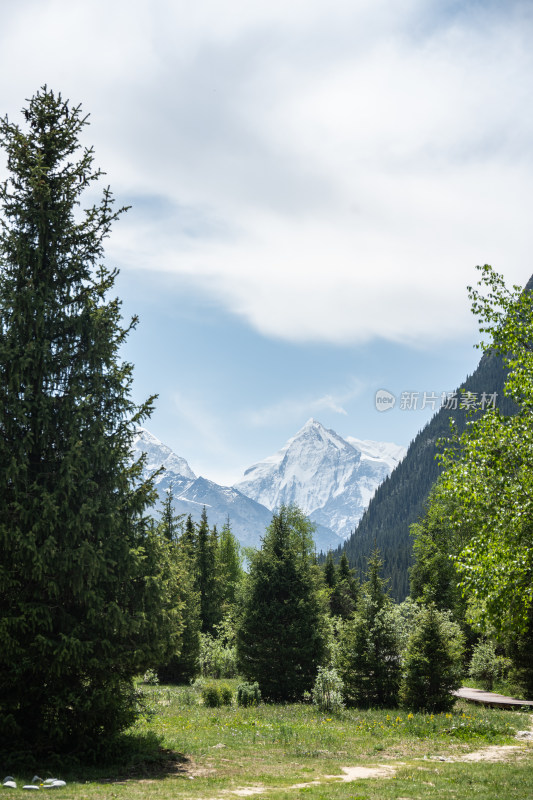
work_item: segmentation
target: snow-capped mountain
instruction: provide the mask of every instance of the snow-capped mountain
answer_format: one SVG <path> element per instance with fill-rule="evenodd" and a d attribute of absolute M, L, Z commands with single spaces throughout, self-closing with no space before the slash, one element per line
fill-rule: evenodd
<path fill-rule="evenodd" d="M 344 439 L 312 418 L 279 452 L 247 469 L 244 478 L 232 487 L 223 487 L 203 477 L 197 477 L 184 458 L 180 457 L 145 429 L 139 428 L 133 444 L 134 457 L 146 452 L 145 476 L 151 475 L 163 465 L 164 469 L 154 480 L 160 497 L 172 484 L 175 512 L 189 514 L 198 522 L 205 504 L 210 525 L 221 527 L 229 516 L 233 532 L 241 543 L 247 546 L 258 547 L 275 509 L 284 504 L 297 504 L 316 524 L 315 541 L 318 550 L 335 549 L 348 536 L 362 515 L 377 487 L 405 454 L 405 449 L 397 445 L 352 438 Z"/>
<path fill-rule="evenodd" d="M 156 484 L 165 480 L 170 474 L 190 480 L 195 480 L 196 476 L 185 459 L 176 455 L 173 451 L 154 436 L 147 429 L 139 428 L 135 437 L 133 446 L 135 451 L 146 453 L 146 472 L 152 473 L 161 467 L 165 470 L 156 480 Z"/>
<path fill-rule="evenodd" d="M 378 486 L 392 470 L 405 454 L 405 448 L 391 443 L 374 442 L 352 438 L 346 440 L 311 418 L 296 435 L 290 439 L 280 451 L 247 469 L 242 480 L 234 485 L 239 491 L 272 510 L 283 504 L 296 504 L 315 522 L 332 530 L 345 539 L 359 520 Z"/>
<path fill-rule="evenodd" d="M 229 516 L 232 531 L 241 544 L 246 546 L 259 547 L 263 535 L 272 518 L 272 510 L 242 493 L 235 487 L 223 487 L 203 477 L 196 477 L 185 459 L 178 456 L 158 439 L 145 429 L 139 428 L 133 443 L 133 454 L 136 459 L 142 453 L 146 453 L 147 457 L 144 472 L 144 477 L 151 475 L 163 465 L 164 469 L 155 479 L 155 484 L 161 499 L 167 489 L 172 485 L 174 499 L 173 503 L 176 513 L 191 514 L 194 521 L 198 521 L 205 505 L 210 526 L 215 525 L 220 529 Z M 315 540 L 318 550 L 326 550 L 337 547 L 341 540 L 338 535 L 326 527 L 317 526 Z"/>

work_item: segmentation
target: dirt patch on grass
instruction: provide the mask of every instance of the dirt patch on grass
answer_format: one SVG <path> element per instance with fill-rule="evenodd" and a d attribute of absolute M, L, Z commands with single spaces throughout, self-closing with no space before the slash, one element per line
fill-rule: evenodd
<path fill-rule="evenodd" d="M 524 750 L 516 745 L 492 745 L 481 750 L 466 754 L 453 760 L 459 762 L 499 762 L 509 760 L 510 756 Z"/>
<path fill-rule="evenodd" d="M 397 768 L 404 764 L 388 765 L 381 765 L 372 766 L 360 766 L 340 767 L 344 774 L 340 776 L 335 776 L 327 775 L 323 777 L 329 780 L 334 779 L 346 782 L 351 782 L 359 779 L 374 778 L 391 778 L 395 773 Z"/>

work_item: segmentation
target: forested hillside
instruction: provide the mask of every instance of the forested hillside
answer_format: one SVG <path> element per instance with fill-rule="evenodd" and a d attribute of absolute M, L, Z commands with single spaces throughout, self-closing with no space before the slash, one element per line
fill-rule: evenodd
<path fill-rule="evenodd" d="M 442 407 L 412 441 L 403 460 L 379 487 L 354 532 L 334 554 L 337 559 L 344 551 L 353 567 L 362 575 L 372 549 L 377 545 L 383 557 L 385 574 L 390 580 L 391 594 L 400 601 L 407 596 L 409 589 L 408 569 L 411 563 L 412 545 L 409 528 L 423 514 L 428 494 L 440 471 L 439 463 L 436 457 L 438 451 L 437 440 L 450 436 L 450 417 L 454 418 L 459 434 L 463 431 L 470 416 L 466 409 Z M 496 405 L 503 414 L 513 414 L 514 404 L 502 394 L 507 372 L 499 355 L 487 353 L 482 356 L 476 371 L 464 381 L 457 392 L 459 406 L 462 392 L 471 392 L 479 402 L 483 394 L 490 395 L 497 393 Z M 527 284 L 525 291 L 533 291 L 533 277 Z"/>

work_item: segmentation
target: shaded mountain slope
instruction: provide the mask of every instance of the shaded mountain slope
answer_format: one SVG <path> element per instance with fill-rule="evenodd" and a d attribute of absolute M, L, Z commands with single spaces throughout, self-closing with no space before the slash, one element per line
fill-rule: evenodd
<path fill-rule="evenodd" d="M 378 488 L 353 533 L 335 553 L 338 558 L 344 550 L 352 567 L 356 568 L 359 574 L 363 574 L 369 554 L 375 546 L 379 548 L 384 561 L 384 572 L 390 583 L 391 594 L 398 600 L 404 599 L 410 590 L 408 572 L 412 556 L 412 543 L 408 527 L 423 515 L 429 493 L 441 470 L 439 462 L 436 458 L 438 440 L 450 436 L 450 417 L 454 417 L 459 433 L 464 430 L 468 418 L 466 410 L 455 410 L 442 407 L 412 441 L 404 458 Z M 497 393 L 497 407 L 505 414 L 513 414 L 515 405 L 503 395 L 503 390 L 507 372 L 500 357 L 492 353 L 484 353 L 474 373 L 466 379 L 457 392 L 459 397 L 462 390 L 476 394 L 479 401 L 484 391 L 488 394 Z"/>

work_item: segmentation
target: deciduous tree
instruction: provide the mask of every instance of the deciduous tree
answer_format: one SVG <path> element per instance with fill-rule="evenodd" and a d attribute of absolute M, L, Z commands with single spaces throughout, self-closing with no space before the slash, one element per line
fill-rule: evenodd
<path fill-rule="evenodd" d="M 473 311 L 479 317 L 481 331 L 489 336 L 481 347 L 501 353 L 510 370 L 504 391 L 519 408 L 514 416 L 503 416 L 496 407 L 470 423 L 465 432 L 445 453 L 445 472 L 439 482 L 436 501 L 445 501 L 451 509 L 451 523 L 458 531 L 468 530 L 468 536 L 454 558 L 462 590 L 467 599 L 470 618 L 485 630 L 495 630 L 502 634 L 523 634 L 528 628 L 530 611 L 533 604 L 533 400 L 533 297 L 531 291 L 507 290 L 501 276 L 486 264 L 481 270 L 480 289 L 469 288 Z"/>

